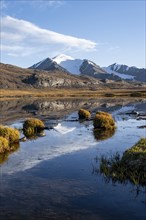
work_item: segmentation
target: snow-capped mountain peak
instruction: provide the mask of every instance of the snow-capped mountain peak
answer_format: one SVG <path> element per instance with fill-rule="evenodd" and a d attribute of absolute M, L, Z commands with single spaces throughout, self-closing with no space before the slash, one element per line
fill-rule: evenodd
<path fill-rule="evenodd" d="M 70 73 L 75 74 L 80 74 L 80 66 L 82 65 L 83 61 L 84 60 L 78 59 L 74 59 L 73 57 L 63 54 L 61 54 L 57 56 L 52 59 L 55 62 L 70 72 Z"/>
<path fill-rule="evenodd" d="M 59 64 L 64 61 L 69 60 L 74 60 L 74 58 L 70 56 L 63 54 L 59 54 L 61 55 L 58 55 L 51 59 L 54 61 Z"/>

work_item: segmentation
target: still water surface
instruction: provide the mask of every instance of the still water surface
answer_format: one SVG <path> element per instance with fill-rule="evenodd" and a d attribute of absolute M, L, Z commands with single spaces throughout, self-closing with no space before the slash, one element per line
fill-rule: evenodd
<path fill-rule="evenodd" d="M 123 184 L 118 183 L 106 182 L 103 176 L 93 172 L 94 168 L 99 166 L 98 162 L 94 159 L 103 155 L 111 155 L 117 152 L 123 153 L 127 149 L 137 142 L 141 137 L 145 137 L 145 130 L 137 127 L 145 124 L 145 120 L 136 120 L 136 116 L 130 116 L 124 113 L 134 110 L 141 112 L 145 111 L 145 104 L 143 100 L 139 101 L 123 101 L 115 102 L 109 100 L 75 101 L 64 100 L 55 102 L 51 101 L 38 101 L 36 100 L 32 103 L 22 103 L 17 101 L 8 103 L 7 108 L 0 102 L 2 109 L 1 116 L 2 122 L 11 126 L 21 128 L 25 117 L 31 116 L 41 118 L 45 121 L 46 125 L 52 125 L 54 129 L 45 131 L 46 136 L 20 143 L 19 149 L 8 157 L 0 166 L 0 220 L 11 219 L 41 219 L 59 219 L 63 220 L 70 219 L 74 220 L 78 219 L 113 220 L 122 219 L 144 220 L 146 217 L 146 189 L 141 187 L 137 190 L 131 183 Z M 105 140 L 96 140 L 93 131 L 93 126 L 91 121 L 86 122 L 70 121 L 77 118 L 77 110 L 81 107 L 85 107 L 94 113 L 98 110 L 103 110 L 111 112 L 116 121 L 117 129 L 113 136 Z"/>

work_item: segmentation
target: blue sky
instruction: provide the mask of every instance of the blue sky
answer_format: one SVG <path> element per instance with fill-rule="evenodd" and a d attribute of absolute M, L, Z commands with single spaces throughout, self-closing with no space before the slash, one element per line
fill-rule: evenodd
<path fill-rule="evenodd" d="M 102 66 L 107 66 L 113 63 L 126 64 L 130 66 L 145 67 L 145 1 L 141 0 L 134 1 L 130 0 L 116 1 L 117 0 L 112 1 L 108 0 L 104 1 L 91 1 L 76 0 L 72 1 L 58 0 L 54 1 L 42 0 L 36 0 L 32 1 L 28 0 L 1 0 L 1 62 L 17 65 L 23 67 L 27 67 L 47 57 L 51 58 L 61 53 L 69 55 L 75 58 L 86 58 L 91 60 Z"/>

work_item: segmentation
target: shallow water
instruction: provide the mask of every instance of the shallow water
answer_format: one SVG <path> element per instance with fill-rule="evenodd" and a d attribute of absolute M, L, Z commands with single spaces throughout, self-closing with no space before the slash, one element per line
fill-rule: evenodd
<path fill-rule="evenodd" d="M 111 155 L 117 152 L 123 153 L 127 149 L 137 142 L 140 138 L 145 136 L 145 129 L 139 129 L 138 126 L 145 125 L 145 120 L 136 120 L 135 116 L 124 114 L 130 110 L 144 111 L 145 107 L 144 101 L 139 102 L 129 101 L 121 101 L 113 103 L 113 101 L 93 100 L 89 102 L 85 101 L 71 102 L 67 100 L 62 102 L 55 103 L 47 101 L 40 102 L 35 100 L 31 106 L 20 102 L 17 106 L 14 119 L 11 115 L 15 105 L 11 103 L 8 112 L 2 112 L 4 121 L 8 124 L 14 127 L 22 127 L 22 123 L 27 115 L 36 115 L 45 120 L 46 125 L 52 125 L 54 129 L 45 131 L 46 136 L 20 143 L 19 149 L 11 154 L 0 166 L 0 214 L 1 220 L 10 219 L 60 219 L 64 220 L 69 219 L 99 219 L 103 220 L 124 219 L 139 219 L 144 220 L 146 217 L 146 193 L 144 187 L 136 188 L 130 183 L 125 184 L 106 182 L 103 176 L 94 172 L 94 167 L 99 165 L 95 158 L 104 155 Z M 80 123 L 76 121 L 73 122 L 68 120 L 77 118 L 77 109 L 84 106 L 94 112 L 97 110 L 106 110 L 113 114 L 116 121 L 117 128 L 115 134 L 108 139 L 99 141 L 94 136 L 92 122 L 84 122 Z M 58 106 L 49 112 L 50 106 L 49 102 L 53 106 Z"/>

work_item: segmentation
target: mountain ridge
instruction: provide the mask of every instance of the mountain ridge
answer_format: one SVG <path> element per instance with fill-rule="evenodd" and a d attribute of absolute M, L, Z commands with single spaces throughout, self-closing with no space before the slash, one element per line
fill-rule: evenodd
<path fill-rule="evenodd" d="M 52 58 L 47 58 L 37 63 L 30 67 L 29 68 L 33 69 L 52 70 L 56 70 L 56 69 L 60 70 L 76 75 L 87 75 L 101 80 L 105 79 L 114 80 L 122 80 L 135 81 L 146 82 L 146 69 L 134 67 L 134 66 L 130 67 L 124 64 L 119 64 L 115 63 L 110 65 L 107 67 L 101 67 L 94 62 L 90 60 L 86 59 L 76 59 L 70 56 L 64 54 L 60 54 L 51 59 Z"/>
<path fill-rule="evenodd" d="M 99 90 L 113 89 L 126 88 L 138 88 L 138 87 L 142 88 L 146 84 L 142 83 L 130 83 L 125 81 L 119 80 L 121 81 L 115 81 L 106 79 L 100 80 L 96 78 L 86 75 L 80 74 L 82 75 L 75 75 L 59 70 L 54 70 L 46 71 L 38 69 L 34 69 L 22 68 L 15 66 L 7 64 L 0 63 L 0 88 L 3 89 L 17 89 L 18 91 L 22 89 L 44 89 L 46 88 L 51 89 L 55 88 L 76 89 Z"/>

